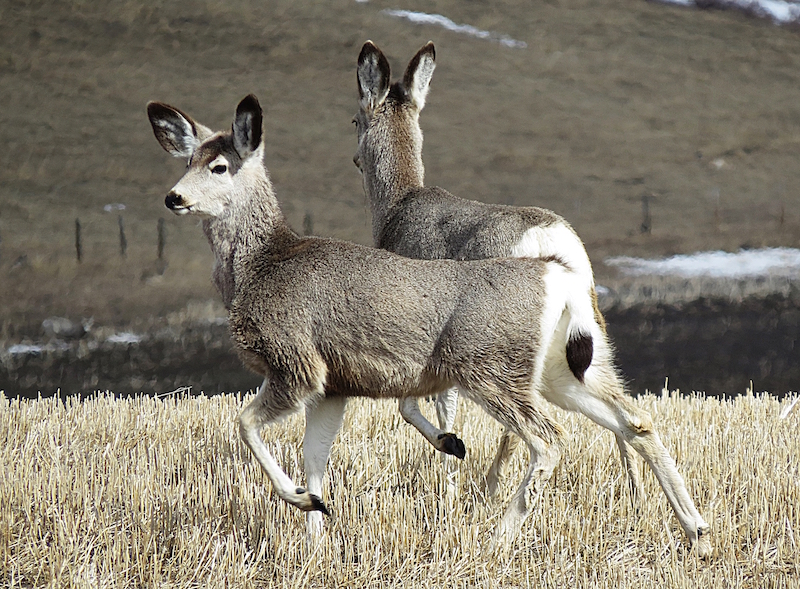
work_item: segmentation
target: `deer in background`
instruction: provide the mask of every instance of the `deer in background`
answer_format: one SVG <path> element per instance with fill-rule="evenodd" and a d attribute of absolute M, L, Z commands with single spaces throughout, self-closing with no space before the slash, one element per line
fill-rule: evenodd
<path fill-rule="evenodd" d="M 415 399 L 455 387 L 522 439 L 529 449 L 530 462 L 494 537 L 503 544 L 513 539 L 560 458 L 565 431 L 546 413 L 542 392 L 566 405 L 580 406 L 597 421 L 623 434 L 651 465 L 691 542 L 706 542 L 707 525 L 697 511 L 676 468 L 647 418 L 615 393 L 610 356 L 593 315 L 584 311 L 592 305 L 580 279 L 556 258 L 518 258 L 460 262 L 449 260 L 414 260 L 381 250 L 332 239 L 300 237 L 289 226 L 280 210 L 263 159 L 262 109 L 252 94 L 238 104 L 231 131 L 213 133 L 177 109 L 154 101 L 147 106 L 156 139 L 170 154 L 188 160 L 187 171 L 167 195 L 165 205 L 177 214 L 200 216 L 217 262 L 215 276 L 226 284 L 232 339 L 243 362 L 265 380 L 239 418 L 240 434 L 283 500 L 307 512 L 309 535 L 319 535 L 327 508 L 321 499 L 324 470 L 348 397 Z M 261 437 L 260 428 L 304 407 L 307 420 L 303 446 L 308 489 L 297 486 L 280 467 Z M 596 341 L 591 357 L 586 356 L 587 341 Z"/>
<path fill-rule="evenodd" d="M 589 308 L 582 310 L 583 316 L 593 316 L 593 344 L 604 371 L 601 397 L 624 416 L 615 426 L 587 397 L 564 395 L 560 389 L 544 387 L 540 391 L 548 400 L 565 409 L 578 411 L 614 432 L 633 500 L 641 496 L 638 469 L 629 453 L 626 441 L 637 427 L 652 428 L 650 416 L 635 407 L 625 394 L 621 380 L 612 364 L 612 348 L 606 333 L 604 320 L 598 308 L 592 267 L 582 241 L 565 219 L 546 209 L 489 204 L 459 198 L 438 187 L 424 187 L 423 138 L 418 117 L 425 104 L 435 64 L 435 48 L 431 42 L 422 47 L 410 61 L 401 81 L 391 84 L 389 62 L 377 46 L 367 40 L 360 52 L 357 69 L 359 109 L 354 119 L 359 146 L 353 159 L 361 173 L 365 192 L 372 211 L 372 232 L 375 246 L 412 258 L 470 260 L 504 257 L 538 257 L 559 259 L 586 297 L 582 299 Z M 502 469 L 518 440 L 507 429 L 502 436 L 496 457 L 486 476 L 488 494 L 495 495 Z M 459 390 L 453 387 L 437 396 L 436 408 L 440 427 L 448 432 L 453 427 Z M 432 428 L 413 401 L 401 408 L 405 419 L 419 428 Z M 454 463 L 446 457 L 446 468 L 451 487 L 454 477 Z M 691 538 L 708 530 L 702 526 L 693 532 L 684 527 Z M 700 552 L 706 552 L 710 544 L 704 544 Z M 653 468 L 653 463 L 644 453 L 644 457 Z"/>
<path fill-rule="evenodd" d="M 582 241 L 565 219 L 546 209 L 490 204 L 459 198 L 438 187 L 424 187 L 423 138 L 418 117 L 424 106 L 435 65 L 435 48 L 431 42 L 422 47 L 409 63 L 402 81 L 391 85 L 389 62 L 377 46 L 368 40 L 362 48 L 358 61 L 359 110 L 354 119 L 359 144 L 353 161 L 362 174 L 364 188 L 372 213 L 372 232 L 375 246 L 412 258 L 470 260 L 497 257 L 526 257 L 557 256 L 582 282 L 581 288 L 590 294 L 596 323 L 605 332 L 604 320 L 598 308 L 592 267 Z M 502 437 L 497 455 L 486 476 L 488 495 L 495 496 L 503 466 L 516 445 L 517 439 L 506 432 Z M 436 408 L 440 427 L 447 432 L 453 428 L 459 392 L 454 388 L 437 397 Z M 641 495 L 637 464 L 629 456 L 624 437 L 618 434 L 616 439 L 633 498 Z M 409 406 L 403 414 L 407 421 L 420 427 L 430 427 L 416 406 Z M 454 490 L 455 464 L 445 456 L 450 491 Z"/>

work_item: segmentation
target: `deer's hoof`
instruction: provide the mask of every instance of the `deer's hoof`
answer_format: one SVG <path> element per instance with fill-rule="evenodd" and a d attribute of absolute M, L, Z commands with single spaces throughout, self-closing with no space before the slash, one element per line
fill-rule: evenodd
<path fill-rule="evenodd" d="M 319 497 L 313 494 L 309 494 L 309 499 L 312 506 L 312 510 L 320 512 L 327 516 L 331 515 L 329 511 L 325 505 Z"/>
<path fill-rule="evenodd" d="M 445 453 L 452 455 L 460 459 L 464 459 L 466 452 L 465 443 L 452 433 L 439 434 L 438 439 L 440 443 L 440 450 Z"/>
<path fill-rule="evenodd" d="M 697 554 L 698 557 L 708 560 L 713 558 L 714 552 L 711 540 L 711 531 L 709 526 L 698 529 L 698 536 L 692 546 L 693 551 Z"/>

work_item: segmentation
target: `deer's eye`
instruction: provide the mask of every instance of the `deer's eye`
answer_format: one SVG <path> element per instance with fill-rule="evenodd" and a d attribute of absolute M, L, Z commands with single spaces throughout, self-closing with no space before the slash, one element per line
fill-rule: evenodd
<path fill-rule="evenodd" d="M 219 165 L 214 166 L 211 170 L 213 174 L 224 174 L 227 170 L 227 166 L 219 164 Z"/>

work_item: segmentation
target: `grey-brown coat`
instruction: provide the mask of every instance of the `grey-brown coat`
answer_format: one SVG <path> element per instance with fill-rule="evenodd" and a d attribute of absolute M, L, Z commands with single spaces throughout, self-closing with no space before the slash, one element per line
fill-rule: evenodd
<path fill-rule="evenodd" d="M 324 468 L 333 439 L 340 426 L 345 397 L 356 395 L 409 398 L 435 393 L 454 384 L 525 441 L 532 457 L 527 472 L 497 532 L 498 540 L 512 540 L 529 511 L 532 492 L 537 492 L 558 462 L 563 431 L 541 408 L 540 388 L 548 389 L 567 378 L 566 395 L 582 390 L 598 377 L 589 368 L 584 386 L 568 368 L 565 353 L 571 329 L 585 326 L 585 317 L 575 323 L 585 305 L 586 292 L 576 287 L 576 277 L 557 260 L 513 259 L 468 262 L 412 260 L 387 252 L 336 240 L 298 237 L 287 225 L 279 208 L 263 160 L 262 111 L 252 94 L 239 102 L 231 131 L 209 134 L 181 111 L 156 102 L 147 106 L 156 137 L 166 150 L 189 161 L 186 173 L 165 198 L 167 206 L 177 214 L 201 215 L 216 257 L 230 268 L 229 313 L 232 336 L 245 363 L 265 378 L 258 393 L 239 418 L 240 433 L 283 500 L 309 512 L 328 512 L 320 497 Z M 308 411 L 304 448 L 309 490 L 298 487 L 279 467 L 260 435 L 261 427 L 303 407 Z M 668 478 L 675 500 L 696 533 L 705 525 L 691 502 L 678 473 L 667 465 L 654 467 Z M 647 424 L 638 423 L 643 432 L 636 441 L 655 450 L 649 456 L 661 463 L 660 443 Z M 320 533 L 321 518 L 309 517 L 309 532 Z M 608 418 L 619 421 L 617 408 L 609 407 Z M 583 334 L 595 338 L 596 327 Z"/>
<path fill-rule="evenodd" d="M 358 59 L 357 73 L 359 109 L 354 119 L 359 144 L 353 160 L 361 172 L 366 196 L 371 208 L 373 240 L 376 246 L 413 258 L 471 260 L 508 256 L 543 257 L 558 259 L 572 272 L 589 295 L 584 315 L 593 314 L 592 347 L 576 345 L 567 350 L 569 365 L 575 377 L 583 382 L 582 372 L 590 361 L 595 373 L 603 375 L 592 392 L 602 405 L 616 407 L 628 430 L 636 429 L 632 424 L 651 424 L 649 416 L 637 409 L 626 396 L 620 379 L 613 365 L 613 353 L 598 306 L 591 263 L 581 240 L 566 220 L 551 211 L 537 207 L 517 207 L 485 203 L 459 198 L 440 188 L 424 186 L 424 166 L 422 160 L 422 134 L 418 117 L 425 105 L 435 64 L 435 48 L 430 42 L 421 48 L 410 61 L 400 82 L 391 83 L 389 62 L 378 47 L 368 40 L 363 46 Z M 625 433 L 608 420 L 604 410 L 597 403 L 577 402 L 553 387 L 543 387 L 541 392 L 549 400 L 562 407 L 579 411 L 614 431 L 632 494 L 636 498 L 640 495 L 637 465 L 629 456 Z M 496 491 L 500 471 L 516 442 L 506 432 L 501 441 L 495 461 L 487 474 L 487 486 L 490 496 Z M 437 400 L 437 412 L 442 430 L 452 429 L 458 389 L 451 389 L 440 394 Z M 419 429 L 437 431 L 421 414 L 412 402 L 400 407 L 407 420 Z M 446 464 L 452 478 L 453 462 Z M 581 357 L 584 362 L 573 362 L 574 357 Z M 691 539 L 695 535 L 687 529 Z"/>

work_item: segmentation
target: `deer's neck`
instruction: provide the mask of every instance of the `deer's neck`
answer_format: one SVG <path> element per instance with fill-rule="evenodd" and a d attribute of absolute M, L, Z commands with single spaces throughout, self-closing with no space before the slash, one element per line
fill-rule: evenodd
<path fill-rule="evenodd" d="M 215 256 L 215 263 L 213 271 L 213 280 L 221 295 L 226 308 L 230 307 L 238 287 L 248 279 L 243 274 L 246 267 L 245 260 L 255 254 L 268 255 L 270 250 L 282 246 L 287 237 L 297 237 L 286 222 L 279 208 L 269 178 L 265 176 L 249 189 L 246 194 L 237 195 L 222 215 L 203 221 L 203 228 Z"/>
<path fill-rule="evenodd" d="M 402 112 L 397 114 L 403 124 L 391 126 L 379 124 L 370 129 L 365 139 L 362 170 L 365 191 L 371 208 L 373 229 L 373 238 L 377 241 L 392 213 L 392 209 L 411 189 L 420 188 L 424 185 L 424 168 L 422 160 L 422 133 L 418 123 L 418 113 Z"/>

